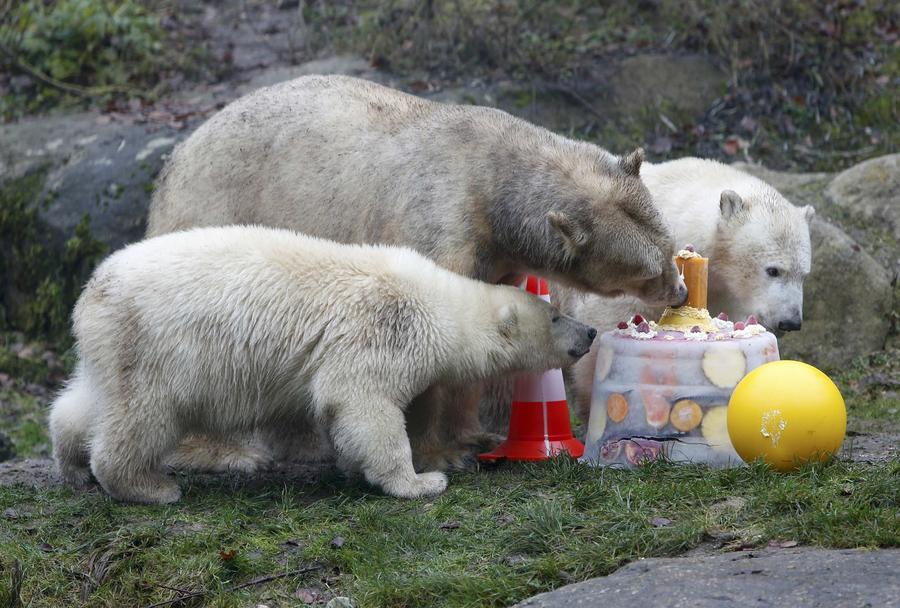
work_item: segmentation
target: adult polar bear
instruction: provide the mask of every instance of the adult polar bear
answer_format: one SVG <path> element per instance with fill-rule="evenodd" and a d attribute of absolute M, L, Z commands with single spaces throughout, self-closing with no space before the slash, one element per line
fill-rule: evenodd
<path fill-rule="evenodd" d="M 470 381 L 500 374 L 568 366 L 588 351 L 597 331 L 560 314 L 552 305 L 510 286 L 491 285 L 449 272 L 409 249 L 382 246 L 342 245 L 285 230 L 232 226 L 179 232 L 141 241 L 117 252 L 99 266 L 78 301 L 73 317 L 79 355 L 77 375 L 53 404 L 50 423 L 56 461 L 62 475 L 70 482 L 85 482 L 89 468 L 109 494 L 121 500 L 160 503 L 177 501 L 181 493 L 175 481 L 162 473 L 162 465 L 185 433 L 197 432 L 223 436 L 260 427 L 288 428 L 294 432 L 312 427 L 327 428 L 343 469 L 361 470 L 367 480 L 392 495 L 411 498 L 439 493 L 447 486 L 443 472 L 415 473 L 403 413 L 411 399 L 437 380 Z"/>
<path fill-rule="evenodd" d="M 309 76 L 262 89 L 225 107 L 177 148 L 158 181 L 149 216 L 148 236 L 198 226 L 252 223 L 292 229 L 344 243 L 382 243 L 408 246 L 452 271 L 493 284 L 514 273 L 532 272 L 580 289 L 606 295 L 626 293 L 660 304 L 683 301 L 686 291 L 671 260 L 675 245 L 639 176 L 641 151 L 620 159 L 591 144 L 569 140 L 495 109 L 434 103 L 363 80 L 340 76 Z M 411 417 L 418 463 L 429 469 L 462 462 L 473 450 L 489 448 L 496 439 L 480 430 L 477 389 L 435 385 L 411 407 Z M 196 462 L 221 457 L 195 448 Z"/>
<path fill-rule="evenodd" d="M 690 243 L 710 259 L 708 306 L 713 315 L 723 310 L 736 320 L 754 313 L 763 325 L 776 332 L 799 330 L 802 322 L 803 284 L 811 265 L 809 222 L 815 212 L 811 206 L 799 207 L 792 205 L 775 189 L 763 181 L 719 162 L 695 158 L 685 158 L 657 164 L 644 163 L 642 177 L 679 245 Z M 642 312 L 656 319 L 663 310 L 628 297 L 612 299 L 580 295 L 561 289 L 558 300 L 562 310 L 604 332 L 636 312 Z M 598 340 L 589 355 L 581 359 L 570 371 L 579 416 L 586 421 L 589 412 Z M 508 419 L 508 399 L 495 396 L 487 407 L 485 424 L 490 428 L 503 429 Z"/>

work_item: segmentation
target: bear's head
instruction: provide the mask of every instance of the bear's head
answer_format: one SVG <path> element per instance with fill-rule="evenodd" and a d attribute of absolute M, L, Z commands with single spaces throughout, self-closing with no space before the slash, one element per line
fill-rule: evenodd
<path fill-rule="evenodd" d="M 724 284 L 727 301 L 720 304 L 737 319 L 753 313 L 765 327 L 776 332 L 799 330 L 802 322 L 803 296 L 803 283 L 811 268 L 811 251 L 809 223 L 815 211 L 811 206 L 797 207 L 791 204 L 777 191 L 763 182 L 759 181 L 747 186 L 739 193 L 732 190 L 722 191 L 720 198 L 720 215 L 717 226 L 715 249 L 711 258 L 710 279 Z"/>
<path fill-rule="evenodd" d="M 548 225 L 564 256 L 564 270 L 555 272 L 553 278 L 560 282 L 588 292 L 610 297 L 626 294 L 635 296 L 652 305 L 680 305 L 687 296 L 687 291 L 674 263 L 675 245 L 673 237 L 640 177 L 640 167 L 643 160 L 643 150 L 639 149 L 617 160 L 615 167 L 609 168 L 604 179 L 595 184 L 592 192 L 560 210 L 547 213 Z"/>
<path fill-rule="evenodd" d="M 497 287 L 505 292 L 504 297 L 494 304 L 496 336 L 506 356 L 506 373 L 520 371 L 538 371 L 568 367 L 589 352 L 597 331 L 560 312 L 556 307 L 535 296 L 513 287 Z"/>

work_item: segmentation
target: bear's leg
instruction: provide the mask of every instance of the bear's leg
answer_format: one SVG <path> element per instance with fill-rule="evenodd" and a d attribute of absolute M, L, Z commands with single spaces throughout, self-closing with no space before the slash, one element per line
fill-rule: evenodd
<path fill-rule="evenodd" d="M 91 444 L 91 469 L 103 488 L 115 499 L 124 501 L 155 504 L 166 504 L 178 501 L 181 493 L 177 483 L 163 473 L 161 467 L 166 455 L 174 449 L 180 437 L 176 431 L 171 416 L 146 403 L 131 402 L 127 404 L 118 403 L 107 409 L 99 423 Z"/>
<path fill-rule="evenodd" d="M 489 451 L 502 441 L 501 436 L 483 431 L 479 419 L 480 385 L 441 385 L 431 387 L 415 399 L 409 409 L 409 428 L 417 470 L 465 470 L 474 467 L 477 461 L 477 454 Z"/>
<path fill-rule="evenodd" d="M 237 472 L 249 474 L 268 467 L 271 463 L 272 456 L 265 442 L 255 437 L 209 437 L 198 435 L 189 435 L 181 442 L 173 453 L 166 458 L 165 465 L 173 469 L 199 472 L 216 473 Z"/>
<path fill-rule="evenodd" d="M 385 493 L 402 498 L 414 498 L 439 494 L 447 487 L 447 478 L 443 473 L 435 472 L 417 474 L 413 468 L 412 455 L 409 439 L 406 433 L 403 412 L 398 404 L 387 398 L 367 397 L 363 403 L 342 402 L 329 409 L 333 414 L 330 431 L 338 458 L 344 467 L 351 467 L 351 463 L 357 463 L 367 481 L 382 488 Z"/>
<path fill-rule="evenodd" d="M 90 481 L 90 472 L 88 456 L 89 431 L 93 422 L 96 400 L 101 397 L 92 389 L 90 379 L 85 376 L 83 366 L 79 365 L 74 378 L 56 399 L 53 403 L 49 419 L 49 426 L 55 463 L 59 474 L 65 482 L 76 487 L 82 487 Z"/>

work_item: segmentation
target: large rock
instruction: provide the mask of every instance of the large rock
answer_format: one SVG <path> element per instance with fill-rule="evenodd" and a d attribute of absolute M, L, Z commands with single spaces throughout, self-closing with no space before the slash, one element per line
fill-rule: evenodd
<path fill-rule="evenodd" d="M 900 269 L 900 153 L 867 160 L 838 174 L 826 188 L 825 195 L 844 224 L 867 235 L 866 244 L 879 258 L 896 272 Z"/>
<path fill-rule="evenodd" d="M 896 190 L 896 176 L 886 177 L 885 168 L 896 167 L 896 155 L 869 160 L 847 170 L 836 177 L 825 173 L 795 174 L 772 171 L 759 166 L 739 163 L 737 167 L 770 183 L 796 205 L 810 204 L 818 211 L 811 224 L 812 270 L 804 288 L 804 321 L 802 331 L 785 335 L 780 341 L 783 358 L 800 358 L 818 366 L 833 368 L 843 365 L 854 358 L 883 348 L 891 330 L 891 319 L 897 315 L 898 301 L 893 286 L 896 282 L 898 250 L 893 238 L 883 228 L 897 202 L 893 194 Z M 854 204 L 850 194 L 873 199 L 864 203 Z"/>
<path fill-rule="evenodd" d="M 647 54 L 627 58 L 619 63 L 611 81 L 613 110 L 625 117 L 648 107 L 659 107 L 690 117 L 701 115 L 707 110 L 714 100 L 723 94 L 728 77 L 707 55 L 688 55 L 680 56 Z"/>
<path fill-rule="evenodd" d="M 847 211 L 849 215 L 862 221 L 880 223 L 890 230 L 895 238 L 900 240 L 900 153 L 867 160 L 838 174 L 827 188 L 826 193 L 835 204 Z"/>
<path fill-rule="evenodd" d="M 900 606 L 900 579 L 897 574 L 900 563 L 900 550 L 863 551 L 849 550 L 794 549 L 728 553 L 695 558 L 650 559 L 633 562 L 610 575 L 563 587 L 552 592 L 541 594 L 517 604 L 515 608 L 560 608 L 664 605 L 673 608 L 723 608 L 753 606 L 796 606 L 826 608 L 842 608 L 850 606 L 877 606 L 887 608 Z"/>
<path fill-rule="evenodd" d="M 884 348 L 886 338 L 890 329 L 890 315 L 893 297 L 890 274 L 856 243 L 838 228 L 820 217 L 814 217 L 810 228 L 812 248 L 812 271 L 805 284 L 803 330 L 786 334 L 780 339 L 780 348 L 783 358 L 798 358 L 821 367 L 834 368 L 845 364 L 855 358 Z"/>
<path fill-rule="evenodd" d="M 98 116 L 90 112 L 71 115 L 35 118 L 0 126 L 0 180 L 14 179 L 34 170 L 46 170 L 44 196 L 50 199 L 50 204 L 41 208 L 40 217 L 60 242 L 72 235 L 75 228 L 86 214 L 90 216 L 92 235 L 113 250 L 125 243 L 142 238 L 152 184 L 163 162 L 163 156 L 188 132 L 163 125 L 124 124 L 116 122 L 98 123 Z"/>

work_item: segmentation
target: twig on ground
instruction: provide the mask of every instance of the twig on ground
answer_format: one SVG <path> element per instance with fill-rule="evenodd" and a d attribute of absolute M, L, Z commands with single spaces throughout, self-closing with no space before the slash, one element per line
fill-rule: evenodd
<path fill-rule="evenodd" d="M 267 575 L 227 588 L 226 591 L 231 592 L 269 582 L 276 580 L 300 575 L 324 568 L 322 564 L 316 565 L 293 571 L 272 575 Z M 188 600 L 203 597 L 211 592 L 208 590 L 203 590 L 188 592 L 184 590 L 170 588 L 163 585 L 155 584 L 157 586 L 169 589 L 184 594 L 180 597 L 146 606 L 145 608 L 161 608 L 167 606 L 173 606 Z"/>
<path fill-rule="evenodd" d="M 123 93 L 133 96 L 146 96 L 146 92 L 126 86 L 118 85 L 111 85 L 96 87 L 86 87 L 58 80 L 29 64 L 10 49 L 4 45 L 0 43 L 0 53 L 9 57 L 15 66 L 46 84 L 64 91 L 84 97 L 90 97 L 102 95 L 109 93 Z"/>

